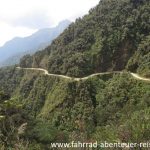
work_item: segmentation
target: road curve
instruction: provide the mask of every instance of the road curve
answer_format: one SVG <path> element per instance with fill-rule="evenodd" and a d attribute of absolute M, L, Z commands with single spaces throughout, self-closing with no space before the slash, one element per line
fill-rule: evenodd
<path fill-rule="evenodd" d="M 74 81 L 86 80 L 92 77 L 99 75 L 109 74 L 114 73 L 121 73 L 121 71 L 117 71 L 109 72 L 98 73 L 92 74 L 86 77 L 80 78 L 70 77 L 65 75 L 53 74 L 49 73 L 46 69 L 38 68 L 28 68 L 16 67 L 17 69 L 32 70 L 43 71 L 45 75 L 57 77 L 60 77 L 65 79 L 76 80 Z M 130 73 L 132 76 L 133 77 L 138 80 L 146 81 L 150 82 L 150 79 L 148 78 L 141 77 L 140 75 L 134 73 Z"/>
<path fill-rule="evenodd" d="M 140 76 L 139 75 L 134 73 L 130 73 L 133 77 L 139 80 L 148 81 L 150 82 L 150 79 L 149 78 L 145 78 Z"/>

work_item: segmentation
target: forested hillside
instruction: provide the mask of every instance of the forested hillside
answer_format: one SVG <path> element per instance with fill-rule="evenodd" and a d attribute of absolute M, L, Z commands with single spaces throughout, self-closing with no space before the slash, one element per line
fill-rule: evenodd
<path fill-rule="evenodd" d="M 130 75 L 126 73 L 110 75 L 102 75 L 83 81 L 76 81 L 47 76 L 35 71 L 16 70 L 15 68 L 9 68 L 0 70 L 0 114 L 0 147 L 13 148 L 13 150 L 20 149 L 42 150 L 51 149 L 51 142 L 92 141 L 104 142 L 105 141 L 112 142 L 116 141 L 121 142 L 146 142 L 149 138 L 150 108 L 149 98 L 150 96 L 150 84 L 146 82 L 136 80 Z"/>
<path fill-rule="evenodd" d="M 66 74 L 74 76 L 82 76 L 96 72 L 102 72 L 114 70 L 120 70 L 127 69 L 131 71 L 137 71 L 143 75 L 150 76 L 149 67 L 150 66 L 149 61 L 150 51 L 149 47 L 150 39 L 149 32 L 150 34 L 150 1 L 148 0 L 101 0 L 99 4 L 94 8 L 90 10 L 89 14 L 83 17 L 76 20 L 76 22 L 71 24 L 68 29 L 55 40 L 54 40 L 52 44 L 43 51 L 39 52 L 32 56 L 26 56 L 21 60 L 20 65 L 26 67 L 40 67 L 48 69 L 52 73 Z"/>
<path fill-rule="evenodd" d="M 15 68 L 17 66 L 0 69 L 0 149 L 13 150 L 52 150 L 57 149 L 51 147 L 51 143 L 56 142 L 60 143 L 64 142 L 93 142 L 97 141 L 99 143 L 103 142 L 144 143 L 150 142 L 150 82 L 136 79 L 129 73 L 126 70 L 138 73 L 149 78 L 150 76 L 150 34 L 150 22 L 150 0 L 101 0 L 99 4 L 89 12 L 89 14 L 77 20 L 72 24 L 49 46 L 45 50 L 38 52 L 33 56 L 27 55 L 22 58 L 19 66 L 26 67 L 38 67 L 48 69 L 49 73 L 65 74 L 71 76 L 85 76 L 97 72 L 104 72 L 116 70 L 122 72 L 113 72 L 109 74 L 98 75 L 84 80 L 76 81 L 72 79 L 67 79 L 59 77 L 45 75 L 42 71 L 21 69 Z M 146 150 L 143 148 L 135 147 L 134 150 Z M 112 150 L 120 150 L 120 148 L 109 148 Z M 82 148 L 75 148 L 78 150 L 89 150 Z M 98 145 L 97 150 L 103 150 Z"/>

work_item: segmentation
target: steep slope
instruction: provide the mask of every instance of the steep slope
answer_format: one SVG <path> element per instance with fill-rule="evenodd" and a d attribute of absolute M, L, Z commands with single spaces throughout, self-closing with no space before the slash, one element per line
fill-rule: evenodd
<path fill-rule="evenodd" d="M 57 142 L 62 142 L 79 141 L 88 142 L 97 141 L 100 143 L 105 141 L 112 142 L 116 141 L 121 142 L 146 142 L 150 137 L 149 123 L 150 107 L 149 99 L 150 93 L 150 84 L 139 80 L 136 80 L 127 73 L 96 76 L 87 80 L 79 81 L 79 82 L 62 78 L 49 76 L 34 70 L 20 70 L 13 68 L 0 69 L 0 134 L 1 132 L 0 141 L 0 147 L 10 148 L 14 150 L 18 148 L 34 149 L 39 150 L 53 149 L 50 143 Z M 25 124 L 28 126 L 20 133 L 18 131 Z"/>
<path fill-rule="evenodd" d="M 68 26 L 71 22 L 67 20 L 63 20 L 65 21 L 60 22 L 57 26 L 52 28 L 48 28 L 42 29 L 38 31 L 30 36 L 22 38 L 18 37 L 13 39 L 9 41 L 2 47 L 0 47 L 0 66 L 6 66 L 15 64 L 19 63 L 20 58 L 24 56 L 26 54 L 32 54 L 37 51 L 43 49 L 51 43 L 59 34 L 63 32 L 64 29 L 68 27 Z"/>
<path fill-rule="evenodd" d="M 36 71 L 29 67 L 36 67 L 48 69 L 49 73 L 63 74 L 71 76 L 87 76 L 92 73 L 103 72 L 114 70 L 120 70 L 127 69 L 141 73 L 146 76 L 149 76 L 149 31 L 150 27 L 149 22 L 149 18 L 150 0 L 101 0 L 98 6 L 90 11 L 89 15 L 79 19 L 67 29 L 43 51 L 39 51 L 33 56 L 27 55 L 20 61 L 20 66 L 27 67 L 31 69 L 17 69 L 16 66 L 0 69 L 0 149 L 7 149 L 52 150 L 58 148 L 52 148 L 52 143 L 70 143 L 71 141 L 88 143 L 97 141 L 98 144 L 108 142 L 112 143 L 116 142 L 123 143 L 147 143 L 150 138 L 150 83 L 146 81 L 134 79 L 130 73 L 123 72 L 119 73 L 106 74 L 95 76 L 86 80 L 77 81 L 66 78 L 61 78 L 57 76 L 50 76 L 37 69 Z M 134 147 L 135 150 L 144 149 L 140 147 Z M 99 146 L 95 149 L 99 150 L 104 148 Z M 85 149 L 87 148 L 78 147 L 74 149 Z M 121 148 L 110 148 L 110 149 L 119 150 Z"/>
<path fill-rule="evenodd" d="M 150 4 L 149 0 L 108 0 L 101 0 L 98 6 L 91 10 L 90 10 L 89 14 L 83 17 L 76 20 L 76 22 L 71 24 L 68 29 L 63 32 L 57 39 L 52 42 L 52 44 L 43 51 L 32 56 L 31 57 L 23 58 L 20 64 L 25 67 L 42 67 L 48 69 L 50 73 L 55 73 L 66 74 L 76 76 L 82 76 L 96 72 L 102 72 L 114 70 L 122 70 L 126 68 L 133 71 L 139 70 L 141 73 L 144 69 L 145 75 L 149 76 L 149 50 L 150 16 L 149 14 L 150 10 Z M 26 59 L 30 59 L 31 62 L 30 65 L 26 64 Z M 144 68 L 141 66 L 145 66 Z"/>

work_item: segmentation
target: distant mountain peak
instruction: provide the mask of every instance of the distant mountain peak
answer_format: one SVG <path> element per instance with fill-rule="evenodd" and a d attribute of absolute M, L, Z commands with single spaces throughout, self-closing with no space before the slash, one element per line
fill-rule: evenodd
<path fill-rule="evenodd" d="M 58 26 L 68 24 L 72 23 L 70 22 L 72 21 L 65 19 L 67 20 L 60 21 L 58 24 Z"/>
<path fill-rule="evenodd" d="M 51 41 L 55 39 L 58 35 L 64 31 L 64 29 L 66 29 L 71 22 L 68 20 L 63 20 L 65 21 L 61 21 L 57 26 L 51 28 L 47 28 L 41 29 L 29 36 L 25 37 L 15 37 L 11 40 L 6 42 L 4 45 L 5 46 L 0 47 L 0 66 L 4 66 L 6 65 L 18 63 L 20 58 L 25 54 L 33 54 L 33 52 L 35 52 L 40 49 L 42 49 L 51 44 Z M 11 60 L 15 60 L 13 58 L 17 59 L 14 61 L 16 62 L 11 62 Z"/>

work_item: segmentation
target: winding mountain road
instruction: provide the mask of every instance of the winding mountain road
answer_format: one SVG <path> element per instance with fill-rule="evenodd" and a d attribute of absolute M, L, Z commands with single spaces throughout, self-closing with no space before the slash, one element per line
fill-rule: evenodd
<path fill-rule="evenodd" d="M 88 76 L 82 78 L 78 78 L 66 76 L 65 75 L 53 74 L 49 73 L 46 69 L 38 68 L 28 68 L 16 67 L 17 69 L 32 70 L 40 71 L 44 72 L 44 74 L 49 76 L 60 77 L 65 79 L 76 80 L 74 81 L 86 80 L 92 77 L 99 75 L 109 74 L 114 73 L 121 73 L 121 71 L 117 71 L 109 72 L 98 73 L 92 74 Z M 134 73 L 130 73 L 135 79 L 139 80 L 146 81 L 150 82 L 150 79 L 148 78 L 141 77 L 140 75 Z"/>
<path fill-rule="evenodd" d="M 142 77 L 137 74 L 133 73 L 130 73 L 133 77 L 139 80 L 148 81 L 150 82 L 150 79 L 148 78 Z"/>

